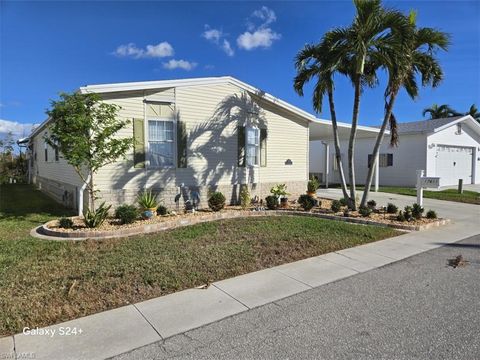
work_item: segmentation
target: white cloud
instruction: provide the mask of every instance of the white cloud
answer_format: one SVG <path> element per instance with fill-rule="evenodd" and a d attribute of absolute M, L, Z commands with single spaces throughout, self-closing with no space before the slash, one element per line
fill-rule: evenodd
<path fill-rule="evenodd" d="M 273 41 L 281 39 L 281 34 L 276 33 L 272 29 L 268 28 L 262 28 L 264 29 L 259 29 L 253 32 L 248 31 L 240 35 L 237 39 L 237 45 L 241 48 L 247 50 L 251 50 L 259 47 L 268 48 L 273 44 Z"/>
<path fill-rule="evenodd" d="M 215 44 L 220 48 L 229 56 L 234 56 L 234 51 L 230 43 L 226 38 L 225 40 L 226 34 L 224 34 L 222 30 L 211 28 L 208 24 L 206 25 L 205 26 L 205 30 L 202 34 L 202 37 L 211 42 Z"/>
<path fill-rule="evenodd" d="M 216 29 L 212 29 L 207 25 L 205 25 L 206 30 L 202 33 L 202 37 L 217 44 L 218 44 L 220 39 L 223 35 L 223 32 L 220 30 Z"/>
<path fill-rule="evenodd" d="M 145 49 L 137 47 L 134 43 L 130 43 L 121 45 L 114 51 L 114 55 L 121 57 L 131 57 L 136 59 L 143 58 L 160 58 L 172 56 L 174 55 L 174 50 L 172 46 L 167 42 L 162 42 L 156 45 L 146 45 Z"/>
<path fill-rule="evenodd" d="M 262 26 L 266 26 L 276 21 L 276 16 L 274 11 L 265 6 L 263 6 L 263 7 L 257 10 L 256 10 L 252 13 L 252 17 L 254 17 L 258 18 L 263 21 L 263 22 Z"/>
<path fill-rule="evenodd" d="M 193 69 L 198 65 L 196 62 L 192 62 L 184 60 L 180 60 L 172 59 L 167 62 L 162 64 L 165 69 L 173 70 L 176 69 L 182 69 L 188 71 L 192 70 Z"/>
<path fill-rule="evenodd" d="M 13 121 L 6 120 L 0 119 L 0 134 L 8 134 L 9 132 L 13 132 L 14 137 L 21 137 L 29 135 L 33 129 L 34 125 L 36 124 L 28 123 L 21 123 Z"/>
<path fill-rule="evenodd" d="M 271 29 L 270 24 L 274 23 L 277 19 L 274 11 L 265 6 L 253 12 L 247 22 L 247 31 L 237 37 L 237 44 L 239 48 L 247 50 L 252 50 L 256 48 L 267 48 L 271 47 L 274 41 L 281 39 L 281 34 L 278 33 Z M 259 19 L 261 23 L 257 25 L 254 24 L 254 20 L 257 24 Z"/>
<path fill-rule="evenodd" d="M 222 50 L 229 56 L 234 56 L 234 51 L 231 46 L 230 42 L 224 38 L 222 46 Z"/>

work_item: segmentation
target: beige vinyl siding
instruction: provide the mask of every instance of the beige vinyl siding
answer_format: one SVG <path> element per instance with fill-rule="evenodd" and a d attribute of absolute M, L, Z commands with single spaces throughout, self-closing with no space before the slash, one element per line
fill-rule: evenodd
<path fill-rule="evenodd" d="M 44 130 L 34 137 L 34 153 L 36 153 L 36 160 L 34 160 L 32 177 L 40 177 L 57 181 L 76 186 L 81 186 L 82 182 L 80 178 L 72 167 L 62 157 L 61 152 L 59 155 L 59 161 L 55 161 L 55 152 L 53 148 L 49 146 L 47 147 L 48 155 L 48 162 L 45 161 L 45 147 L 44 136 L 47 130 Z"/>
<path fill-rule="evenodd" d="M 157 187 L 178 186 L 182 183 L 192 186 L 225 185 L 244 183 L 249 175 L 249 170 L 237 167 L 237 125 L 244 125 L 245 120 L 238 116 L 238 102 L 244 92 L 236 86 L 229 84 L 216 84 L 197 86 L 181 87 L 147 95 L 149 101 L 156 97 L 161 102 L 168 98 L 175 99 L 175 108 L 177 120 L 185 122 L 187 133 L 187 168 L 169 168 L 163 169 L 155 168 L 135 169 L 133 165 L 133 149 L 129 154 L 126 161 L 120 161 L 103 168 L 96 177 L 95 182 L 102 189 L 136 189 L 144 187 Z M 303 181 L 307 180 L 308 127 L 307 122 L 266 103 L 261 105 L 261 112 L 268 129 L 267 152 L 267 167 L 254 169 L 256 182 L 276 182 Z M 129 119 L 144 117 L 144 92 L 130 92 L 118 97 L 112 94 L 104 100 L 121 106 L 120 116 Z M 131 125 L 121 132 L 120 136 L 132 136 L 133 130 Z M 230 116 L 218 116 L 219 110 L 223 106 L 225 111 L 230 110 Z M 284 165 L 288 159 L 292 160 L 292 165 Z"/>
<path fill-rule="evenodd" d="M 99 170 L 94 179 L 95 184 L 101 192 L 118 189 L 137 190 L 146 187 L 164 188 L 179 186 L 182 182 L 189 186 L 227 186 L 249 182 L 264 183 L 306 182 L 308 171 L 308 125 L 307 121 L 255 96 L 251 97 L 235 85 L 226 83 L 207 85 L 182 87 L 159 90 L 119 92 L 101 95 L 105 102 L 120 105 L 119 117 L 130 121 L 130 125 L 120 131 L 119 137 L 133 137 L 133 118 L 145 118 L 145 101 L 174 102 L 176 119 L 185 123 L 187 134 L 187 168 L 133 168 L 133 146 L 125 160 L 118 161 Z M 261 126 L 268 128 L 267 147 L 267 166 L 251 170 L 237 166 L 237 125 L 243 126 L 256 121 L 256 113 L 248 115 L 248 111 L 239 111 L 239 107 L 251 106 L 253 101 L 259 107 L 258 116 L 262 121 Z M 50 161 L 54 159 L 53 148 L 49 154 L 49 161 L 44 163 L 42 132 L 35 138 L 39 176 L 79 186 L 81 182 L 73 169 L 62 159 L 57 163 Z M 148 143 L 148 135 L 146 131 L 144 142 Z M 292 165 L 286 165 L 287 160 L 291 161 Z M 176 142 L 174 151 L 176 156 Z"/>

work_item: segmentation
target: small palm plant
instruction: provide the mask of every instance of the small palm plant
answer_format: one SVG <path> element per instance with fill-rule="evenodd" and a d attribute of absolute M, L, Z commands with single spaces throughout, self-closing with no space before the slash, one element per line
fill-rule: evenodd
<path fill-rule="evenodd" d="M 139 205 L 144 211 L 142 212 L 142 216 L 147 219 L 148 219 L 154 216 L 156 212 L 159 202 L 157 199 L 157 195 L 156 195 L 150 190 L 144 190 L 138 197 L 137 201 Z"/>

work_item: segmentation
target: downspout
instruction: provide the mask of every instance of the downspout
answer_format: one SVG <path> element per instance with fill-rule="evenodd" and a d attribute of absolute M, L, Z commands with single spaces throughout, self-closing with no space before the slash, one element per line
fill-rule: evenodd
<path fill-rule="evenodd" d="M 78 216 L 83 216 L 83 200 L 84 192 L 89 181 L 90 181 L 91 175 L 90 173 L 89 173 L 84 183 L 80 189 L 79 192 L 78 197 L 79 201 L 78 208 Z"/>

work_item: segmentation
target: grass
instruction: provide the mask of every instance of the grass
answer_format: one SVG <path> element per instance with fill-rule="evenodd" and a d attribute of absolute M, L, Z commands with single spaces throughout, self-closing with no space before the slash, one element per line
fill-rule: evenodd
<path fill-rule="evenodd" d="M 387 228 L 357 225 L 327 220 L 303 217 L 263 217 L 251 219 L 236 219 L 200 224 L 156 234 L 120 239 L 57 242 L 36 239 L 29 236 L 30 229 L 48 220 L 69 214 L 66 210 L 41 193 L 26 185 L 7 185 L 0 187 L 0 336 L 19 332 L 23 327 L 45 326 L 192 287 L 292 261 L 370 242 L 397 235 L 397 231 Z"/>
<path fill-rule="evenodd" d="M 445 189 L 447 190 L 435 191 L 424 190 L 424 198 L 429 198 L 433 199 L 465 203 L 474 204 L 480 205 L 480 193 L 478 192 L 465 190 L 460 195 L 456 189 Z M 416 189 L 414 188 L 403 187 L 385 186 L 380 186 L 379 189 L 380 192 L 392 193 L 397 194 L 411 196 L 416 196 Z M 357 190 L 363 190 L 365 186 L 357 185 Z M 337 185 L 331 186 L 328 187 L 337 187 Z"/>

